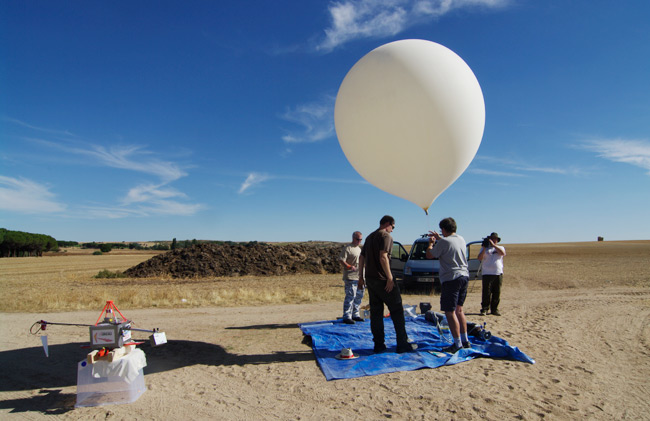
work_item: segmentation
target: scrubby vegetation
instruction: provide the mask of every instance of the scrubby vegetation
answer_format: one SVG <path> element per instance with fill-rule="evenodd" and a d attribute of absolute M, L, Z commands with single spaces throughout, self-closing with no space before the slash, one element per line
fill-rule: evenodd
<path fill-rule="evenodd" d="M 102 269 L 98 274 L 94 276 L 94 278 L 103 279 L 125 278 L 126 276 L 123 272 L 119 271 L 111 271 L 106 269 Z"/>

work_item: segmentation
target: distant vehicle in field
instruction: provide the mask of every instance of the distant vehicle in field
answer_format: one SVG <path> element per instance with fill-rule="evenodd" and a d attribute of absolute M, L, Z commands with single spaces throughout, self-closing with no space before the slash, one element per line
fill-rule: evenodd
<path fill-rule="evenodd" d="M 391 257 L 391 271 L 396 282 L 401 287 L 411 288 L 419 286 L 438 289 L 440 288 L 439 272 L 440 266 L 438 259 L 426 259 L 426 251 L 429 242 L 428 237 L 426 234 L 414 241 L 409 253 L 400 242 L 394 242 Z M 476 257 L 481 246 L 481 241 L 475 241 L 467 243 L 466 256 L 468 260 L 469 280 L 479 279 L 480 262 Z"/>

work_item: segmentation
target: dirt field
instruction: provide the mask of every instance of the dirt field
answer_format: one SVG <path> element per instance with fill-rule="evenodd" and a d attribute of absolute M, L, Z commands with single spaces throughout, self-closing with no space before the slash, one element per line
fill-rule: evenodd
<path fill-rule="evenodd" d="M 501 419 L 650 419 L 650 249 L 650 241 L 519 245 L 507 245 L 501 317 L 480 317 L 480 283 L 472 281 L 465 309 L 470 321 L 486 321 L 489 329 L 536 360 L 534 365 L 485 358 L 437 369 L 395 373 L 349 380 L 325 381 L 309 347 L 304 344 L 297 323 L 339 318 L 344 290 L 337 275 L 323 275 L 316 280 L 305 276 L 168 281 L 159 288 L 170 289 L 191 285 L 195 294 L 209 295 L 226 281 L 229 289 L 280 291 L 314 284 L 331 295 L 298 298 L 282 297 L 282 304 L 260 304 L 234 300 L 223 305 L 182 308 L 187 303 L 171 302 L 164 308 L 137 308 L 118 304 L 121 310 L 141 327 L 159 327 L 166 331 L 170 343 L 160 348 L 144 347 L 148 362 L 145 372 L 146 392 L 134 404 L 74 409 L 76 386 L 76 363 L 88 352 L 79 347 L 87 340 L 87 330 L 71 327 L 49 328 L 50 358 L 44 357 L 39 337 L 28 334 L 29 327 L 38 319 L 95 323 L 101 305 L 86 310 L 46 313 L 48 308 L 35 305 L 27 312 L 0 312 L 0 363 L 3 369 L 0 391 L 0 419 L 187 419 L 426 419 Z M 62 257 L 62 266 L 41 278 L 37 258 L 19 267 L 0 258 L 0 302 L 9 303 L 18 301 L 51 283 L 49 291 L 92 290 L 92 275 L 106 267 L 89 265 L 76 269 Z M 131 287 L 134 294 L 153 285 L 128 285 L 129 280 L 106 286 L 106 294 Z M 404 294 L 405 305 L 430 300 L 436 309 L 438 297 Z M 125 261 L 105 269 L 124 270 L 136 263 Z"/>

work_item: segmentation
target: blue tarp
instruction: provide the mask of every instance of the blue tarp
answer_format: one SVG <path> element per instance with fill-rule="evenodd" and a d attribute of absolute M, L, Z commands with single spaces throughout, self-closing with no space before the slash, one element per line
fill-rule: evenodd
<path fill-rule="evenodd" d="M 351 378 L 401 371 L 407 371 L 425 368 L 434 368 L 446 365 L 452 365 L 479 357 L 499 358 L 525 362 L 533 364 L 534 360 L 515 347 L 510 346 L 506 340 L 493 336 L 487 341 L 471 336 L 472 349 L 462 349 L 454 354 L 442 353 L 441 349 L 449 344 L 450 336 L 448 331 L 443 330 L 442 339 L 437 328 L 420 314 L 418 317 L 406 317 L 406 328 L 409 339 L 418 346 L 418 351 L 400 354 L 395 353 L 395 333 L 391 318 L 384 318 L 386 344 L 388 348 L 387 352 L 374 354 L 372 337 L 369 320 L 351 325 L 345 324 L 339 320 L 298 324 L 304 334 L 311 337 L 313 349 L 318 362 L 327 380 Z M 351 348 L 358 359 L 340 360 L 336 358 L 343 348 Z"/>

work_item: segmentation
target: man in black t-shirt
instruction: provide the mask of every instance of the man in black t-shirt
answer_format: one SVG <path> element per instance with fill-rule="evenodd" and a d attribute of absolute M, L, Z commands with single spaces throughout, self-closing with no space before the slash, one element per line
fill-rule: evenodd
<path fill-rule="evenodd" d="M 364 284 L 367 288 L 370 304 L 370 321 L 374 344 L 374 352 L 381 352 L 386 350 L 384 335 L 384 322 L 383 318 L 384 304 L 388 307 L 395 328 L 397 345 L 396 350 L 398 354 L 415 350 L 417 346 L 408 342 L 405 326 L 404 312 L 399 288 L 395 283 L 390 268 L 390 255 L 392 250 L 393 240 L 391 234 L 395 226 L 395 221 L 393 217 L 386 215 L 380 221 L 380 227 L 367 237 L 359 259 L 359 288 L 363 288 Z"/>

